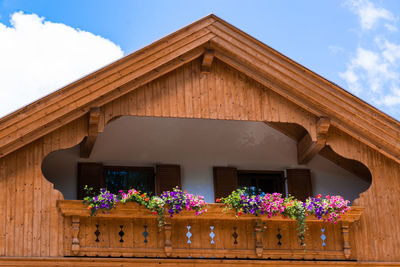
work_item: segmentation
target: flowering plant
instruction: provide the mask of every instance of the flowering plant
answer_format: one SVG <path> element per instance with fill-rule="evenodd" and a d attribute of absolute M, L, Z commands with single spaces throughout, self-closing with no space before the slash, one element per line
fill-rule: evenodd
<path fill-rule="evenodd" d="M 304 204 L 305 208 L 309 214 L 314 214 L 319 220 L 323 219 L 325 221 L 336 223 L 338 219 L 340 219 L 342 214 L 343 214 L 350 210 L 350 201 L 344 199 L 340 196 L 331 196 L 327 195 L 324 199 L 320 194 L 315 197 L 311 197 L 307 198 Z M 324 216 L 328 216 L 327 218 L 323 218 Z"/>
<path fill-rule="evenodd" d="M 120 202 L 124 204 L 128 202 L 135 202 L 145 207 L 151 211 L 153 215 L 158 215 L 159 227 L 163 226 L 165 222 L 164 216 L 166 208 L 168 208 L 168 215 L 173 218 L 173 214 L 177 214 L 185 209 L 189 211 L 195 211 L 195 215 L 197 216 L 207 211 L 204 197 L 190 194 L 176 187 L 171 191 L 166 191 L 161 194 L 161 196 L 150 196 L 146 193 L 143 193 L 134 189 L 131 189 L 126 192 L 120 190 L 119 195 L 115 195 L 104 189 L 100 189 L 100 194 L 96 196 L 86 197 L 83 202 L 89 204 L 88 208 L 91 210 L 91 215 L 95 215 L 96 210 L 109 210 L 115 207 L 116 202 Z M 88 191 L 87 185 L 85 188 Z"/>
<path fill-rule="evenodd" d="M 196 216 L 197 216 L 207 211 L 206 204 L 204 200 L 204 197 L 200 196 L 195 196 L 191 194 L 187 193 L 187 191 L 182 191 L 179 187 L 175 187 L 172 191 L 167 191 L 163 192 L 160 198 L 164 203 L 168 210 L 167 211 L 170 217 L 173 217 L 173 214 L 177 214 L 184 209 L 188 211 L 194 210 Z"/>
<path fill-rule="evenodd" d="M 86 185 L 84 189 L 86 190 L 88 196 L 84 197 L 83 203 L 88 204 L 88 208 L 92 214 L 90 215 L 94 215 L 97 210 L 102 210 L 104 213 L 104 210 L 110 210 L 115 207 L 115 205 L 119 200 L 117 195 L 111 193 L 105 189 L 100 189 L 100 193 L 98 195 L 94 196 L 93 195 L 93 189 L 91 186 L 90 188 Z"/>
<path fill-rule="evenodd" d="M 225 210 L 233 209 L 237 218 L 243 214 L 251 214 L 257 216 L 266 216 L 269 218 L 273 216 L 280 215 L 286 216 L 297 221 L 297 229 L 301 244 L 305 247 L 304 240 L 304 236 L 306 229 L 306 219 L 307 215 L 314 215 L 319 220 L 335 223 L 340 219 L 343 214 L 350 210 L 349 201 L 344 199 L 340 196 L 331 196 L 327 195 L 324 199 L 321 195 L 307 198 L 305 202 L 295 199 L 292 195 L 284 199 L 280 193 L 254 195 L 244 188 L 233 191 L 228 197 L 218 199 L 215 201 L 225 204 Z M 159 196 L 150 196 L 146 193 L 131 189 L 126 192 L 121 190 L 118 195 L 113 194 L 105 189 L 101 189 L 99 194 L 94 196 L 91 188 L 85 186 L 85 190 L 92 195 L 84 198 L 84 203 L 88 204 L 90 215 L 95 215 L 96 211 L 101 210 L 110 210 L 115 207 L 116 203 L 135 202 L 145 207 L 151 211 L 153 215 L 158 215 L 159 226 L 162 227 L 165 223 L 165 213 L 172 217 L 184 210 L 190 211 L 194 211 L 197 216 L 207 211 L 207 206 L 202 196 L 196 196 L 183 191 L 178 186 L 170 191 L 165 191 Z"/>
<path fill-rule="evenodd" d="M 335 223 L 340 217 L 340 215 L 350 210 L 349 204 L 350 202 L 339 196 L 327 196 L 324 200 L 320 194 L 316 198 L 310 197 L 304 203 L 301 201 L 296 199 L 292 196 L 283 199 L 280 193 L 265 194 L 261 195 L 250 195 L 248 190 L 244 188 L 232 192 L 229 196 L 225 198 L 215 200 L 226 205 L 226 210 L 231 209 L 235 210 L 237 218 L 243 214 L 252 214 L 256 216 L 260 216 L 265 215 L 269 218 L 273 216 L 280 215 L 286 216 L 297 221 L 297 230 L 301 245 L 305 246 L 304 240 L 307 227 L 306 226 L 306 219 L 307 215 L 315 215 L 317 219 Z"/>
<path fill-rule="evenodd" d="M 264 194 L 263 196 L 259 195 L 250 195 L 246 193 L 246 188 L 242 189 L 238 189 L 232 192 L 232 194 L 225 198 L 218 199 L 215 201 L 223 203 L 227 206 L 227 209 L 234 209 L 236 212 L 236 217 L 240 217 L 243 213 L 248 214 L 252 214 L 256 216 L 265 215 L 269 218 L 273 216 L 277 215 L 283 212 L 284 208 L 282 195 L 280 193 Z"/>

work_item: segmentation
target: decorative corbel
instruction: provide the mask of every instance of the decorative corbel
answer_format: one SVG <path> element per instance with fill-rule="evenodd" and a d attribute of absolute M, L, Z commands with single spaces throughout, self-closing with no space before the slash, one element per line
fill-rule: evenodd
<path fill-rule="evenodd" d="M 317 136 L 317 140 L 313 141 L 311 137 L 308 133 L 302 138 L 300 140 L 297 145 L 298 159 L 298 164 L 306 164 L 325 146 L 327 138 L 328 131 L 330 126 L 330 122 L 329 118 L 321 117 L 318 121 L 316 126 Z"/>
<path fill-rule="evenodd" d="M 80 157 L 83 158 L 89 158 L 93 148 L 96 141 L 99 130 L 100 112 L 100 108 L 96 107 L 94 107 L 90 109 L 89 114 L 88 131 L 88 135 L 85 139 L 81 144 L 80 149 Z"/>
<path fill-rule="evenodd" d="M 211 67 L 214 57 L 214 51 L 212 50 L 206 50 L 203 55 L 203 58 L 201 68 L 201 72 L 204 73 L 210 73 L 211 69 Z"/>

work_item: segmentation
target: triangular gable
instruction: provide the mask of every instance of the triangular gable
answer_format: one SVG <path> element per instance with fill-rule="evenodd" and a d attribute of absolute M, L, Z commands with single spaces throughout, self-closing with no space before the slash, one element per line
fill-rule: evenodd
<path fill-rule="evenodd" d="M 400 163 L 400 123 L 332 83 L 284 56 L 276 51 L 246 34 L 214 15 L 210 15 L 148 46 L 113 63 L 5 117 L 0 120 L 0 156 L 4 156 L 33 141 L 86 114 L 91 107 L 99 107 L 203 55 L 205 50 L 213 50 L 215 57 L 284 97 L 318 117 L 329 117 L 333 126 L 360 140 Z"/>

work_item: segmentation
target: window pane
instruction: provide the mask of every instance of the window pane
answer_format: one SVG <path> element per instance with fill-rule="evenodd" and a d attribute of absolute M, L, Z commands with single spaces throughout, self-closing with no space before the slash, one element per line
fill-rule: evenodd
<path fill-rule="evenodd" d="M 115 170 L 111 169 L 107 169 L 105 173 L 105 177 L 106 187 L 110 192 L 114 193 L 118 193 L 119 190 L 123 190 L 125 191 L 129 189 L 134 188 L 143 192 L 151 193 L 153 192 L 152 185 L 152 181 L 154 178 L 153 172 L 148 170 L 132 169 L 117 169 Z"/>
<path fill-rule="evenodd" d="M 240 188 L 247 187 L 246 194 L 253 195 L 258 194 L 262 196 L 266 193 L 273 193 L 275 192 L 282 193 L 282 189 L 280 184 L 281 182 L 281 177 L 280 173 L 256 172 L 246 172 L 244 171 L 238 174 L 238 184 Z"/>

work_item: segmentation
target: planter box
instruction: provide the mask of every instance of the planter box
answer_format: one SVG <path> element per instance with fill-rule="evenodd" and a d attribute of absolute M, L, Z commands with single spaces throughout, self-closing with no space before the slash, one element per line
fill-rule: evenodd
<path fill-rule="evenodd" d="M 355 259 L 351 252 L 351 238 L 349 232 L 350 225 L 359 219 L 363 211 L 363 207 L 354 207 L 335 224 L 319 221 L 313 215 L 307 218 L 308 229 L 305 236 L 306 248 L 301 246 L 296 230 L 297 226 L 295 221 L 282 216 L 275 216 L 270 218 L 263 216 L 243 215 L 236 219 L 233 210 L 225 211 L 224 204 L 208 204 L 208 212 L 197 216 L 192 212 L 184 211 L 172 218 L 166 215 L 166 225 L 160 230 L 157 224 L 157 217 L 144 207 L 134 203 L 118 204 L 117 208 L 105 213 L 97 212 L 95 216 L 89 218 L 89 211 L 82 201 L 61 200 L 57 202 L 58 209 L 65 217 L 64 227 L 66 244 L 64 254 L 70 256 L 145 257 L 215 258 L 294 259 Z"/>

